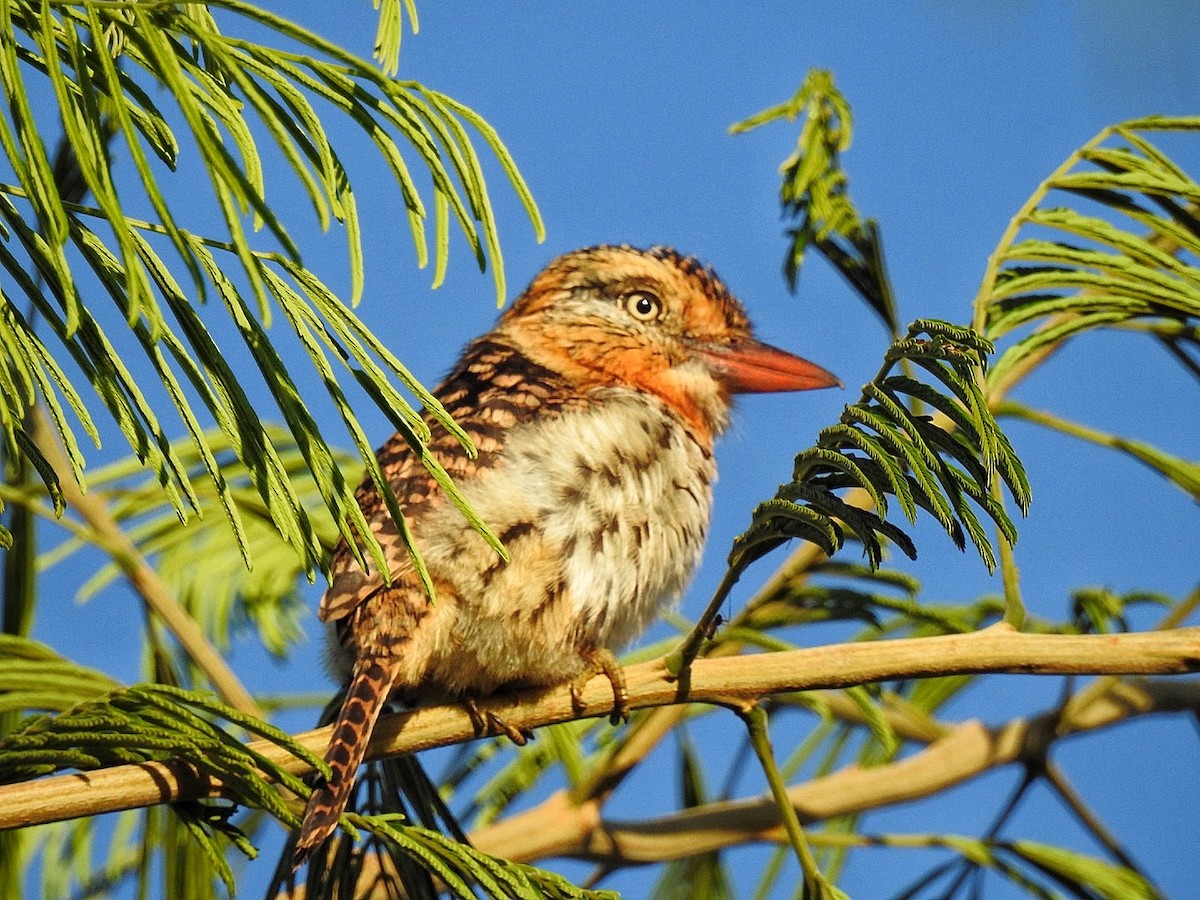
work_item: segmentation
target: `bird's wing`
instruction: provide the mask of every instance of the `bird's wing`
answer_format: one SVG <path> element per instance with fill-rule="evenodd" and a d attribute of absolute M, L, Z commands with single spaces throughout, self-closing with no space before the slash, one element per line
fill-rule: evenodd
<path fill-rule="evenodd" d="M 365 569 L 344 537 L 338 544 L 331 561 L 331 582 L 319 605 L 318 616 L 322 621 L 335 621 L 345 618 L 361 603 L 391 583 L 400 583 L 414 574 L 414 566 L 399 530 L 392 518 L 376 485 L 368 476 L 356 490 L 356 499 L 389 565 L 388 579 L 372 567 Z M 436 484 L 402 437 L 396 434 L 378 451 L 381 468 L 388 479 L 407 518 L 414 519 L 435 500 Z M 363 549 L 362 554 L 370 567 L 373 558 Z"/>
<path fill-rule="evenodd" d="M 471 344 L 448 377 L 433 392 L 445 409 L 470 437 L 477 455 L 469 455 L 457 439 L 428 412 L 424 415 L 432 436 L 426 448 L 459 486 L 493 464 L 512 429 L 539 417 L 543 420 L 587 403 L 561 376 L 533 362 L 513 346 L 489 334 Z M 423 514 L 446 499 L 441 490 L 402 435 L 396 434 L 378 450 L 378 461 L 413 531 L 419 535 Z M 335 551 L 331 564 L 332 579 L 317 612 L 322 621 L 339 621 L 352 613 L 357 606 L 388 585 L 378 571 L 365 571 L 343 538 Z M 415 578 L 415 569 L 401 535 L 374 483 L 366 477 L 355 496 L 389 564 L 392 583 Z"/>

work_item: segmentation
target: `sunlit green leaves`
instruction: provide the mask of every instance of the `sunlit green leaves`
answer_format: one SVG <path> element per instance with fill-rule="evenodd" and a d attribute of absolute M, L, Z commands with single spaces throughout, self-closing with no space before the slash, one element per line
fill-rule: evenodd
<path fill-rule="evenodd" d="M 1054 888 L 1064 889 L 1072 896 L 1097 900 L 1153 900 L 1162 896 L 1149 881 L 1131 869 L 1064 848 L 1028 841 L 990 841 L 953 835 L 935 836 L 903 836 L 883 835 L 873 841 L 882 846 L 915 847 L 942 847 L 954 852 L 960 858 L 936 867 L 895 896 L 909 900 L 979 896 L 983 873 L 988 871 L 1028 896 L 1050 899 L 1061 895 Z"/>
<path fill-rule="evenodd" d="M 1015 336 L 988 374 L 990 383 L 1002 389 L 1068 340 L 1100 327 L 1150 333 L 1192 376 L 1200 376 L 1200 185 L 1154 141 L 1178 147 L 1181 137 L 1200 133 L 1200 117 L 1158 117 L 1132 121 L 1106 129 L 1072 155 L 1041 184 L 1011 223 L 993 256 L 975 304 L 975 324 L 992 340 Z M 1200 496 L 1200 470 L 1194 462 L 1137 439 L 1112 434 L 1008 401 L 996 413 L 1017 416 L 1071 436 L 1125 453 L 1156 471 L 1193 496 Z"/>
<path fill-rule="evenodd" d="M 306 790 L 298 779 L 242 741 L 244 732 L 268 739 L 309 764 L 322 767 L 318 759 L 279 730 L 214 701 L 209 695 L 153 684 L 122 688 L 106 677 L 64 659 L 35 642 L 0 635 L 0 702 L 5 710 L 52 710 L 58 714 L 28 717 L 16 731 L 0 739 L 0 783 L 23 780 L 69 768 L 88 770 L 108 765 L 170 759 L 220 780 L 237 802 L 266 810 L 282 821 L 296 821 L 276 787 L 280 783 L 301 794 Z M 233 873 L 226 856 L 230 843 L 252 857 L 256 852 L 230 818 L 238 807 L 226 799 L 183 803 L 124 815 L 112 841 L 112 852 L 100 872 L 89 872 L 94 820 L 84 819 L 40 833 L 47 854 L 71 860 L 70 868 L 42 867 L 48 882 L 114 886 L 149 865 L 151 850 L 163 848 L 164 883 L 179 886 L 166 894 L 181 897 L 206 896 L 220 880 L 231 895 L 234 889 Z M 142 847 L 138 854 L 127 853 L 129 840 Z M 131 832 L 140 820 L 141 834 Z"/>
<path fill-rule="evenodd" d="M 184 438 L 173 445 L 180 461 L 195 484 L 198 518 L 182 523 L 155 480 L 147 477 L 133 457 L 96 470 L 90 479 L 93 490 L 103 492 L 110 513 L 144 557 L 153 561 L 161 578 L 217 647 L 225 649 L 239 630 L 252 626 L 269 652 L 282 655 L 301 635 L 298 618 L 304 614 L 297 591 L 303 571 L 302 562 L 284 539 L 254 485 L 253 477 L 221 431 L 205 431 L 203 445 L 212 455 L 201 453 L 201 445 Z M 337 539 L 337 527 L 322 506 L 320 493 L 291 434 L 276 425 L 266 429 L 277 449 L 279 462 L 305 509 L 309 509 L 312 527 L 320 546 L 329 551 Z M 76 564 L 76 553 L 89 545 L 87 533 L 71 536 L 41 555 L 41 567 Z M 122 573 L 116 561 L 105 564 L 82 584 L 79 597 L 86 600 Z M 228 503 L 239 520 L 243 544 L 228 526 L 222 511 Z M 340 451 L 335 459 L 348 465 L 350 455 Z M 210 463 L 217 478 L 202 477 Z M 247 556 L 255 563 L 246 567 Z"/>
<path fill-rule="evenodd" d="M 1037 327 L 1004 352 L 989 375 L 993 382 L 1003 383 L 1012 372 L 1071 337 L 1096 327 L 1136 326 L 1150 330 L 1161 329 L 1160 338 L 1180 351 L 1200 349 L 1193 329 L 1200 312 L 1200 218 L 1197 214 L 1200 185 L 1150 139 L 1157 133 L 1200 131 L 1200 117 L 1139 119 L 1106 129 L 1066 160 L 1025 203 L 995 252 L 976 301 L 976 326 L 993 341 L 1031 324 Z"/>
<path fill-rule="evenodd" d="M 118 688 L 118 684 L 106 675 L 63 658 L 48 647 L 36 641 L 8 634 L 0 634 L 0 713 L 26 713 L 37 711 L 60 711 Z"/>
<path fill-rule="evenodd" d="M 1090 586 L 1075 590 L 1072 595 L 1072 613 L 1078 628 L 1082 632 L 1109 633 L 1115 631 L 1129 632 L 1131 628 L 1128 612 L 1136 607 L 1150 605 L 1157 606 L 1160 611 L 1171 607 L 1175 601 L 1171 597 L 1157 593 L 1139 591 L 1123 595 L 1101 586 Z"/>
<path fill-rule="evenodd" d="M 777 120 L 793 121 L 803 115 L 804 120 L 795 150 L 781 165 L 781 201 L 784 215 L 796 223 L 788 231 L 791 241 L 783 266 L 787 282 L 794 292 L 807 249 L 811 246 L 828 259 L 883 321 L 891 334 L 898 335 L 900 328 L 895 300 L 886 270 L 878 227 L 874 219 L 862 219 L 848 195 L 848 177 L 840 164 L 840 154 L 851 146 L 852 116 L 848 102 L 834 84 L 831 72 L 814 68 L 791 99 L 764 110 L 730 127 L 731 133 L 738 134 Z"/>
<path fill-rule="evenodd" d="M 276 524 L 311 575 L 324 556 L 313 526 L 259 416 L 246 373 L 235 369 L 214 329 L 229 327 L 214 314 L 200 314 L 197 301 L 216 296 L 282 414 L 342 535 L 369 536 L 351 494 L 358 475 L 346 476 L 301 399 L 300 379 L 286 368 L 266 330 L 281 310 L 370 470 L 374 456 L 338 379 L 347 372 L 418 446 L 429 434 L 400 385 L 453 430 L 445 414 L 304 261 L 271 197 L 295 183 L 306 197 L 320 226 L 344 225 L 352 304 L 364 290 L 364 263 L 352 178 L 331 135 L 337 117 L 370 141 L 390 172 L 422 266 L 430 257 L 426 222 L 433 216 L 435 282 L 444 275 L 453 220 L 481 266 L 491 265 L 499 299 L 505 292 L 502 264 L 476 140 L 498 159 L 541 236 L 542 225 L 530 195 L 495 132 L 467 108 L 430 88 L 396 79 L 285 19 L 236 0 L 197 5 L 41 4 L 28 1 L 4 4 L 0 25 L 0 84 L 8 101 L 0 121 L 0 140 L 13 180 L 0 186 L 0 262 L 11 278 L 0 296 L 0 424 L 9 457 L 27 456 L 51 488 L 56 478 L 21 428 L 27 409 L 44 402 L 78 481 L 85 461 L 76 431 L 99 443 L 89 396 L 98 398 L 182 518 L 200 508 L 196 477 L 212 480 L 230 525 L 247 553 L 249 542 L 205 439 L 213 422 L 242 461 Z M 42 137 L 57 123 L 29 98 L 39 95 L 61 120 L 78 187 L 65 190 Z M 394 70 L 403 8 L 415 27 L 412 3 L 382 3 L 378 54 L 386 70 Z M 208 194 L 223 231 L 215 235 L 188 225 L 181 195 Z M 204 472 L 188 471 L 167 440 L 182 424 L 205 461 Z M 62 344 L 83 377 L 53 362 Z M 97 302 L 105 294 L 114 304 L 130 335 Z M 271 36 L 276 46 L 239 36 L 252 28 Z M 209 7 L 225 15 L 219 29 Z M 366 550 L 381 561 L 368 536 Z"/>
<path fill-rule="evenodd" d="M 218 719 L 275 743 L 312 765 L 321 767 L 323 763 L 281 731 L 212 700 L 208 695 L 155 684 L 122 688 L 31 643 L 6 648 L 40 664 L 43 672 L 41 688 L 29 686 L 20 665 L 0 656 L 0 681 L 11 690 L 0 695 L 25 708 L 49 707 L 62 712 L 29 718 L 15 731 L 0 740 L 0 783 L 27 779 L 69 768 L 88 770 L 107 765 L 165 760 L 187 763 L 197 771 L 218 778 L 239 802 L 269 811 L 275 817 L 289 822 L 295 819 L 274 786 L 279 782 L 302 794 L 305 789 L 299 780 L 245 743 L 237 733 L 216 723 Z M 227 821 L 235 808 L 227 801 L 185 803 L 171 808 L 176 820 L 167 827 L 185 830 L 192 839 L 183 841 L 181 834 L 165 838 L 176 853 L 200 852 L 203 867 L 233 890 L 232 875 L 222 847 L 213 838 L 222 833 L 245 852 L 254 852 L 240 832 Z M 85 865 L 89 854 L 75 854 L 74 858 Z M 193 884 L 205 882 L 193 874 L 189 878 Z M 90 830 L 79 835 L 88 840 Z"/>
<path fill-rule="evenodd" d="M 579 888 L 560 876 L 535 867 L 515 863 L 489 856 L 428 829 L 405 825 L 378 816 L 368 817 L 351 816 L 354 823 L 391 844 L 400 852 L 418 862 L 436 876 L 452 896 L 471 898 L 480 896 L 502 900 L 510 898 L 548 898 L 552 900 L 618 900 L 619 895 L 612 891 Z"/>
<path fill-rule="evenodd" d="M 407 15 L 412 32 L 415 34 L 419 29 L 416 6 L 413 0 L 373 0 L 373 6 L 380 12 L 375 42 L 374 53 L 384 75 L 393 77 L 398 70 L 400 49 L 403 31 L 403 18 Z"/>
<path fill-rule="evenodd" d="M 931 514 L 961 549 L 969 538 L 989 570 L 997 564 L 990 540 L 975 510 L 982 510 L 1011 544 L 1017 535 L 1010 519 L 990 490 L 997 474 L 1021 510 L 1028 505 L 1031 494 L 1020 463 L 993 418 L 981 389 L 990 343 L 969 330 L 922 319 L 911 326 L 907 337 L 892 344 L 880 374 L 863 388 L 862 400 L 844 409 L 839 423 L 821 431 L 815 446 L 797 455 L 792 481 L 780 486 L 774 498 L 757 507 L 750 528 L 736 539 L 729 562 L 736 572 L 789 537 L 805 537 L 831 555 L 841 547 L 848 530 L 861 542 L 869 563 L 879 565 L 886 540 L 914 558 L 917 550 L 905 531 L 887 519 L 890 499 L 894 499 L 909 522 L 915 522 L 919 508 Z M 870 510 L 850 505 L 836 492 L 851 487 L 863 489 L 872 501 Z M 929 382 L 891 372 L 903 359 L 926 372 Z M 922 403 L 942 415 L 939 419 L 916 411 Z"/>
<path fill-rule="evenodd" d="M 34 717 L 0 741 L 0 783 L 22 780 L 67 768 L 91 769 L 106 765 L 168 759 L 186 760 L 200 771 L 220 779 L 238 797 L 287 821 L 294 819 L 263 773 L 303 793 L 300 782 L 242 742 L 239 737 L 214 723 L 216 717 L 280 745 L 299 758 L 322 770 L 325 764 L 282 732 L 216 701 L 209 695 L 155 683 L 125 688 L 117 688 L 71 705 L 58 714 Z M 60 669 L 71 664 L 52 660 Z"/>

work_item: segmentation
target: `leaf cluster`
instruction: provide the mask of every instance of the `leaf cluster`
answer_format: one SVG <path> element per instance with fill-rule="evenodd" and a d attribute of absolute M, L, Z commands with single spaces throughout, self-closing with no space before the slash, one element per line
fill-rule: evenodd
<path fill-rule="evenodd" d="M 998 397 L 1068 342 L 1098 328 L 1151 336 L 1188 374 L 1200 380 L 1200 185 L 1161 145 L 1200 130 L 1200 117 L 1150 117 L 1110 126 L 1071 155 L 1036 189 L 1010 224 L 991 259 L 975 304 L 975 325 L 993 340 L 1015 337 L 987 374 Z M 1019 418 L 1128 456 L 1157 473 L 1193 497 L 1200 497 L 1200 464 L 1139 439 L 1111 433 L 1008 399 L 996 405 L 997 414 Z M 1064 197 L 1074 205 L 1060 205 Z"/>
<path fill-rule="evenodd" d="M 895 895 L 898 900 L 942 897 L 961 889 L 980 894 L 989 873 L 1000 877 L 1029 896 L 1048 899 L 1061 896 L 1055 888 L 1067 891 L 1071 896 L 1096 900 L 1155 900 L 1161 896 L 1150 882 L 1130 869 L 1060 847 L 1024 840 L 1008 841 L 980 840 L 959 836 L 942 835 L 925 837 L 903 836 L 898 839 L 881 835 L 873 840 L 880 846 L 924 846 L 944 848 L 953 852 L 956 858 L 938 866 Z"/>
<path fill-rule="evenodd" d="M 108 678 L 64 659 L 37 642 L 6 635 L 0 639 L 0 709 L 10 712 L 49 707 L 55 714 L 29 717 L 0 739 L 0 783 L 27 780 L 66 769 L 90 770 L 110 765 L 156 761 L 219 779 L 232 797 L 290 823 L 297 820 L 275 787 L 280 783 L 299 795 L 308 791 L 296 777 L 245 742 L 246 733 L 267 739 L 320 771 L 324 762 L 274 726 L 224 705 L 205 692 L 189 691 L 163 684 L 118 687 Z M 227 801 L 217 800 L 173 805 L 176 822 L 200 848 L 213 873 L 233 893 L 233 874 L 217 835 L 223 835 L 250 857 L 257 852 L 239 829 L 228 820 L 236 808 Z"/>
<path fill-rule="evenodd" d="M 831 72 L 811 69 L 795 94 L 783 103 L 768 108 L 730 127 L 731 134 L 739 134 L 778 120 L 791 122 L 802 115 L 804 119 L 794 152 L 779 166 L 782 177 L 780 196 L 783 215 L 795 223 L 787 232 L 790 241 L 784 263 L 784 275 L 789 286 L 794 292 L 809 248 L 813 247 L 836 269 L 879 317 L 892 336 L 898 336 L 900 327 L 894 294 L 887 273 L 879 227 L 874 219 L 861 217 L 849 196 L 849 180 L 839 156 L 851 147 L 853 123 L 850 105 L 836 86 Z"/>
<path fill-rule="evenodd" d="M 999 384 L 1069 338 L 1095 328 L 1136 328 L 1151 333 L 1194 374 L 1200 375 L 1194 356 L 1200 349 L 1197 321 L 1200 311 L 1200 185 L 1151 138 L 1156 134 L 1190 134 L 1200 130 L 1200 117 L 1150 117 L 1108 127 L 1072 155 L 1038 187 L 1011 223 L 993 256 L 975 303 L 977 326 L 993 341 L 1029 325 L 1038 326 L 1006 350 L 989 375 Z M 1076 207 L 1055 206 L 1056 197 L 1074 198 Z"/>
<path fill-rule="evenodd" d="M 16 181 L 0 187 L 0 262 L 12 281 L 0 294 L 0 424 L 6 457 L 32 462 L 61 510 L 58 478 L 24 426 L 29 409 L 41 399 L 67 453 L 71 477 L 83 484 L 85 459 L 76 430 L 98 445 L 101 431 L 87 395 L 100 402 L 141 463 L 153 473 L 181 519 L 200 511 L 195 477 L 180 460 L 142 370 L 151 373 L 200 456 L 229 524 L 250 562 L 245 525 L 213 453 L 204 419 L 212 421 L 242 461 L 273 521 L 311 576 L 325 553 L 245 382 L 201 311 L 205 298 L 216 298 L 281 414 L 333 520 L 347 539 L 357 533 L 377 564 L 382 561 L 334 451 L 321 434 L 295 375 L 289 372 L 267 332 L 274 314 L 282 314 L 397 519 L 400 515 L 336 371 L 341 367 L 416 447 L 429 438 L 428 427 L 400 388 L 404 388 L 469 447 L 469 442 L 427 392 L 353 314 L 365 278 L 355 194 L 322 108 L 329 108 L 369 139 L 395 181 L 421 266 L 434 254 L 436 284 L 445 274 L 453 221 L 481 266 L 492 265 L 498 299 L 506 293 L 495 225 L 471 128 L 498 160 L 542 233 L 535 206 L 495 132 L 465 105 L 414 82 L 398 81 L 289 21 L 237 0 L 209 4 L 5 3 L 0 19 L 0 79 L 9 116 L 0 116 L 0 144 Z M 351 302 L 345 302 L 306 266 L 285 224 L 268 202 L 268 175 L 294 177 L 323 229 L 340 222 L 347 239 Z M 179 195 L 193 195 L 191 169 L 205 177 L 224 232 L 209 236 L 185 225 Z M 63 123 L 68 179 L 57 173 L 41 137 L 47 130 L 31 98 L 49 91 Z M 244 25 L 260 26 L 289 50 L 226 34 L 218 26 L 210 5 Z M 137 180 L 119 189 L 111 175 L 118 152 L 129 159 Z M 429 174 L 428 202 L 405 157 L 414 157 Z M 119 324 L 86 292 L 91 282 L 114 305 Z M 385 30 L 380 53 L 393 53 L 396 35 Z M 129 341 L 141 351 L 135 363 L 122 348 Z M 262 230 L 272 246 L 258 246 L 251 233 Z M 69 355 L 82 379 L 61 365 Z M 186 193 L 167 187 L 184 179 Z"/>
<path fill-rule="evenodd" d="M 990 540 L 972 506 L 982 510 L 1010 544 L 1016 540 L 1015 528 L 1001 504 L 992 495 L 993 478 L 998 475 L 1021 510 L 1029 506 L 1030 489 L 1019 460 L 992 415 L 981 387 L 991 344 L 968 329 L 920 319 L 911 325 L 906 337 L 891 344 L 879 375 L 863 387 L 861 400 L 845 408 L 838 423 L 821 431 L 815 445 L 796 456 L 792 480 L 780 486 L 773 498 L 756 507 L 750 528 L 735 540 L 730 556 L 730 568 L 739 571 L 789 537 L 808 539 L 831 556 L 842 547 L 848 530 L 856 537 L 873 567 L 881 563 L 884 543 L 892 543 L 913 559 L 917 549 L 906 532 L 887 519 L 890 496 L 912 524 L 921 508 L 932 515 L 961 550 L 968 536 L 989 570 L 997 566 Z M 868 494 L 872 508 L 863 509 L 847 504 L 836 491 L 857 487 Z M 922 369 L 933 384 L 891 370 L 903 361 Z M 925 405 L 942 414 L 940 420 L 914 410 Z"/>
<path fill-rule="evenodd" d="M 218 648 L 227 649 L 235 632 L 248 625 L 273 655 L 282 656 L 303 636 L 298 619 L 303 613 L 299 592 L 304 566 L 272 522 L 270 510 L 254 487 L 253 477 L 221 431 L 212 429 L 204 433 L 244 529 L 245 547 L 255 566 L 247 568 L 242 546 L 221 515 L 222 500 L 211 481 L 196 477 L 197 519 L 182 523 L 155 478 L 146 475 L 135 459 L 125 459 L 93 471 L 90 485 L 107 499 L 109 512 L 143 557 L 154 560 L 160 577 Z M 338 537 L 337 527 L 321 503 L 321 494 L 290 431 L 269 423 L 266 428 L 299 500 L 309 512 L 314 532 L 324 552 L 330 552 Z M 74 534 L 39 555 L 40 567 L 77 565 L 80 553 L 90 546 L 90 533 Z M 114 560 L 100 567 L 79 589 L 79 600 L 90 599 L 122 575 L 121 566 Z M 182 439 L 172 445 L 186 471 L 195 476 L 203 473 L 201 454 L 190 440 Z M 350 465 L 352 454 L 335 450 L 335 458 L 343 465 Z M 204 560 L 204 566 L 194 564 L 198 557 Z"/>

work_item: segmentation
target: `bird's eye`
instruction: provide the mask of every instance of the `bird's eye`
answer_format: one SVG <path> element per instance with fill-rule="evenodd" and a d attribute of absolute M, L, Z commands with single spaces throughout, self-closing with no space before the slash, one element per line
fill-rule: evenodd
<path fill-rule="evenodd" d="M 634 291 L 624 296 L 624 305 L 629 314 L 640 321 L 652 321 L 658 319 L 662 313 L 662 302 L 656 295 L 643 291 Z"/>

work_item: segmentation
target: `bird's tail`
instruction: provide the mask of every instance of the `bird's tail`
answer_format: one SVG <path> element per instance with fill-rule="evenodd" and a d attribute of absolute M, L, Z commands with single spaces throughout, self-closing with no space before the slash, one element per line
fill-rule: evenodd
<path fill-rule="evenodd" d="M 294 867 L 298 867 L 335 829 L 353 788 L 356 772 L 364 757 L 371 733 L 390 692 L 395 676 L 394 667 L 377 658 L 366 657 L 358 660 L 337 719 L 325 760 L 331 768 L 330 778 L 315 788 L 307 804 L 293 860 Z"/>

